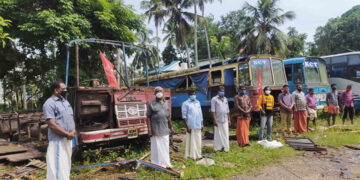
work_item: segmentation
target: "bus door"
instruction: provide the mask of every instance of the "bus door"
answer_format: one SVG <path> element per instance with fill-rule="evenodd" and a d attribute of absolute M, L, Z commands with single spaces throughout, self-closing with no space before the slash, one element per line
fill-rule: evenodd
<path fill-rule="evenodd" d="M 236 94 L 236 90 L 237 68 L 235 67 L 231 68 L 229 68 L 224 70 L 225 79 L 224 80 L 225 92 L 225 96 L 228 98 L 233 98 Z"/>
<path fill-rule="evenodd" d="M 294 92 L 296 89 L 296 84 L 304 84 L 303 63 L 297 63 L 295 64 L 289 64 L 285 65 L 285 67 L 286 75 L 290 91 L 290 93 Z"/>

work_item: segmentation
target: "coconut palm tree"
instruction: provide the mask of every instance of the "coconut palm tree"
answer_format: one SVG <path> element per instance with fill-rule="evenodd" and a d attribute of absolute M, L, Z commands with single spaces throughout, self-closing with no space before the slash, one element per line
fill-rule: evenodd
<path fill-rule="evenodd" d="M 211 68 L 211 52 L 209 39 L 207 31 L 207 21 L 205 20 L 203 23 L 205 35 L 207 48 L 208 53 L 208 57 L 210 65 Z M 202 18 L 204 18 L 205 19 L 204 15 L 205 11 L 205 4 L 208 3 L 212 3 L 215 1 L 213 0 L 199 0 L 199 9 L 201 10 L 202 14 Z M 221 2 L 222 2 L 222 0 L 218 0 Z"/>
<path fill-rule="evenodd" d="M 188 46 L 186 42 L 186 35 L 192 32 L 192 28 L 189 22 L 194 20 L 194 14 L 189 12 L 185 11 L 186 9 L 191 7 L 192 5 L 192 1 L 188 0 L 163 0 L 164 3 L 168 11 L 168 14 L 169 18 L 167 22 L 167 24 L 172 23 L 174 24 L 174 30 L 176 42 L 176 46 L 180 49 L 185 47 L 187 56 L 188 65 L 190 68 L 190 55 Z"/>
<path fill-rule="evenodd" d="M 150 30 L 146 30 L 145 32 L 141 32 L 137 35 L 138 39 L 138 45 L 147 48 L 147 51 L 136 50 L 135 54 L 134 59 L 131 66 L 137 67 L 135 68 L 138 69 L 142 68 L 142 72 L 146 70 L 146 58 L 148 61 L 148 65 L 149 69 L 155 69 L 155 65 L 159 60 L 157 47 L 151 45 L 153 42 L 153 38 L 151 38 L 151 36 L 153 32 Z"/>
<path fill-rule="evenodd" d="M 153 17 L 154 20 L 156 29 L 156 40 L 157 46 L 156 46 L 159 50 L 159 39 L 158 30 L 159 26 L 161 26 L 164 21 L 164 17 L 165 18 L 167 14 L 167 10 L 165 8 L 164 3 L 160 0 L 145 0 L 141 2 L 141 8 L 146 10 L 145 13 L 147 15 L 149 23 Z"/>
<path fill-rule="evenodd" d="M 278 53 L 283 54 L 286 50 L 287 35 L 277 28 L 277 26 L 284 24 L 285 20 L 291 20 L 295 18 L 295 13 L 292 11 L 288 11 L 282 14 L 283 10 L 276 5 L 279 0 L 258 0 L 256 7 L 246 3 L 243 9 L 247 12 L 247 17 L 253 26 L 251 26 L 245 30 L 246 36 L 242 43 L 244 48 L 247 53 Z"/>

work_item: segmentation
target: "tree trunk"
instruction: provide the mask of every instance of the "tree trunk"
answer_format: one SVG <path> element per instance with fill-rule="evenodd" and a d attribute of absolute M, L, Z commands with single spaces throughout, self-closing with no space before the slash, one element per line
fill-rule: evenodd
<path fill-rule="evenodd" d="M 190 55 L 187 43 L 185 42 L 186 53 L 187 55 L 187 60 L 188 68 L 190 68 Z"/>
<path fill-rule="evenodd" d="M 211 69 L 212 65 L 211 58 L 211 53 L 209 40 L 207 30 L 207 25 L 205 22 L 204 27 L 204 29 L 206 41 L 207 48 L 208 54 L 209 66 Z M 204 19 L 204 12 L 202 12 L 202 16 Z"/>
<path fill-rule="evenodd" d="M 159 46 L 159 41 L 158 30 L 158 26 L 156 26 L 156 34 L 157 40 L 156 38 L 157 46 L 157 55 L 158 65 L 158 69 L 159 75 L 161 73 L 160 70 L 160 61 Z"/>
<path fill-rule="evenodd" d="M 194 28 L 194 44 L 195 60 L 195 67 L 199 66 L 198 65 L 198 53 L 197 38 L 197 25 L 198 21 L 197 14 L 197 0 L 194 0 L 194 11 L 195 15 Z"/>
<path fill-rule="evenodd" d="M 23 88 L 22 90 L 23 92 L 22 93 L 23 99 L 22 97 L 23 101 L 23 109 L 25 110 L 29 109 L 27 108 L 26 95 L 27 95 L 26 90 L 26 85 L 24 84 L 22 88 Z"/>
<path fill-rule="evenodd" d="M 6 82 L 5 84 L 5 77 L 2 84 L 3 90 L 3 100 L 4 104 L 3 107 L 5 113 L 6 111 L 6 91 L 5 86 Z"/>

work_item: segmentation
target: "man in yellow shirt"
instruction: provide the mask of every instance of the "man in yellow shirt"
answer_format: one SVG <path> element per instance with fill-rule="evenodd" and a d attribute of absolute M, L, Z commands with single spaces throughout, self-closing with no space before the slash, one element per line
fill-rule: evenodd
<path fill-rule="evenodd" d="M 260 95 L 258 101 L 258 107 L 260 110 L 260 125 L 259 140 L 263 140 L 264 138 L 264 132 L 265 124 L 267 127 L 267 140 L 270 141 L 271 141 L 271 133 L 273 121 L 273 113 L 274 101 L 274 97 L 269 93 L 271 93 L 271 89 L 269 87 L 265 87 L 264 90 L 264 94 Z"/>

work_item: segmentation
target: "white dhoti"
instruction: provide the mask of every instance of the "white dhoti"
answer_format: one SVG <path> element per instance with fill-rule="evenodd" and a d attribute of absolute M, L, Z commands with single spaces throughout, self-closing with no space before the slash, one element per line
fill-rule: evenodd
<path fill-rule="evenodd" d="M 186 140 L 185 155 L 185 159 L 189 157 L 193 159 L 197 159 L 202 157 L 201 146 L 202 146 L 201 143 L 202 138 L 201 135 L 201 130 L 193 130 L 195 129 L 191 130 L 191 134 L 187 133 L 186 134 Z"/>
<path fill-rule="evenodd" d="M 310 120 L 315 120 L 313 119 L 317 118 L 317 111 L 313 109 L 309 108 L 308 109 L 308 116 Z"/>
<path fill-rule="evenodd" d="M 214 131 L 214 150 L 217 151 L 222 150 L 223 147 L 224 149 L 224 151 L 228 152 L 229 150 L 229 136 L 228 123 L 227 121 L 225 122 L 217 122 L 217 126 L 215 126 Z"/>
<path fill-rule="evenodd" d="M 164 135 L 166 136 L 152 136 L 150 140 L 151 140 L 151 162 L 162 167 L 167 168 L 171 168 L 172 166 L 170 162 L 169 147 L 169 135 Z"/>
<path fill-rule="evenodd" d="M 47 180 L 69 180 L 70 178 L 71 163 L 72 149 L 72 141 L 70 140 L 64 139 L 60 141 L 49 141 L 46 157 L 47 169 Z"/>

